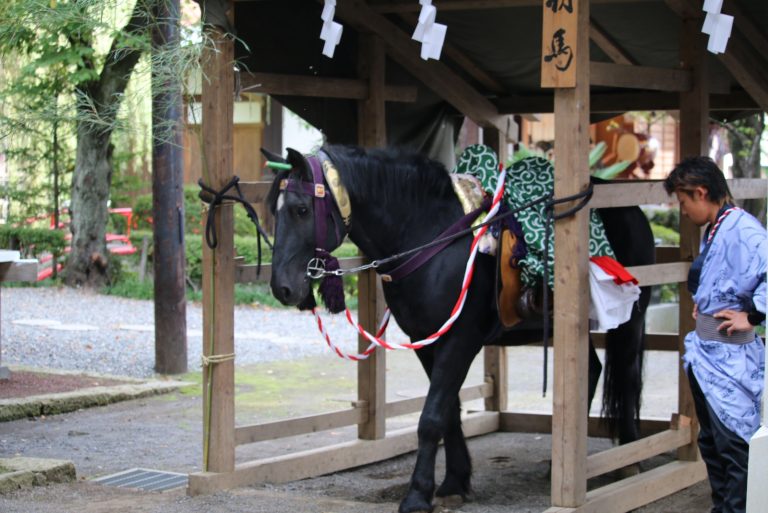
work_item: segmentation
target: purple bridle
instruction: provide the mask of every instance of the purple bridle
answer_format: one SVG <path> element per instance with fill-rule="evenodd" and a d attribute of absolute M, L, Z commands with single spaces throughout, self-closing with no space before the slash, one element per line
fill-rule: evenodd
<path fill-rule="evenodd" d="M 309 155 L 305 158 L 312 172 L 312 182 L 296 179 L 285 178 L 280 185 L 281 190 L 313 196 L 313 204 L 315 227 L 315 257 L 308 263 L 307 274 L 311 279 L 323 278 L 325 270 L 334 270 L 339 268 L 338 260 L 330 254 L 329 248 L 326 247 L 327 227 L 328 219 L 333 224 L 335 239 L 334 249 L 341 244 L 346 234 L 346 228 L 333 214 L 333 209 L 337 207 L 330 189 L 325 178 L 322 167 L 322 161 L 331 159 L 322 150 L 316 155 Z"/>

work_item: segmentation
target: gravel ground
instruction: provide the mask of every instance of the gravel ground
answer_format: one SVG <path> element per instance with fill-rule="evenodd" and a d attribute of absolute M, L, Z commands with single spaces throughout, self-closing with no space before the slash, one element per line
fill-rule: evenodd
<path fill-rule="evenodd" d="M 2 345 L 0 349 L 0 362 L 4 365 L 19 365 L 142 378 L 154 376 L 154 307 L 151 301 L 126 299 L 66 288 L 3 288 L 1 299 Z M 259 306 L 238 306 L 235 310 L 235 349 L 238 365 L 294 359 L 326 353 L 330 350 L 321 341 L 312 315 L 291 309 L 277 309 Z M 190 302 L 187 306 L 188 370 L 199 370 L 202 350 L 202 305 Z M 355 340 L 340 315 L 324 320 L 332 333 L 338 333 L 341 340 Z M 392 322 L 387 336 L 394 341 L 405 341 L 405 337 Z"/>

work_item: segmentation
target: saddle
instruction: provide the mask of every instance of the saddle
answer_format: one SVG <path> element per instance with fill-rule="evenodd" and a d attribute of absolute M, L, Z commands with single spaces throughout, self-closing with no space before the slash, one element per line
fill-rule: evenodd
<path fill-rule="evenodd" d="M 496 240 L 488 233 L 480 243 L 480 252 L 496 255 L 496 303 L 500 321 L 504 328 L 510 328 L 523 320 L 519 306 L 523 290 L 521 279 L 521 269 L 517 260 L 514 256 L 516 247 L 519 242 L 517 236 L 509 230 L 504 227 Z M 481 205 L 484 192 L 478 179 L 470 175 L 462 174 L 452 174 L 451 176 L 455 192 L 466 214 Z"/>

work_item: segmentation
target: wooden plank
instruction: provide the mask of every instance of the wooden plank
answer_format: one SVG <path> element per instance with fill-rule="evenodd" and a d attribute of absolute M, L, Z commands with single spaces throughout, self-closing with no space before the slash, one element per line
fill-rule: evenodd
<path fill-rule="evenodd" d="M 0 282 L 33 282 L 37 281 L 38 269 L 38 259 L 21 259 L 10 262 L 4 262 L 0 263 Z"/>
<path fill-rule="evenodd" d="M 682 20 L 680 43 L 680 60 L 683 68 L 692 70 L 694 80 L 692 91 L 680 95 L 680 113 L 679 136 L 680 158 L 703 155 L 708 155 L 709 117 L 708 62 L 708 54 L 706 50 L 706 38 L 700 31 L 700 20 L 692 17 L 687 17 Z M 687 218 L 681 215 L 680 224 L 680 260 L 692 262 L 699 252 L 700 229 Z M 678 347 L 680 354 L 684 354 L 684 335 L 696 328 L 691 313 L 693 309 L 693 301 L 685 283 L 681 283 L 678 288 L 680 305 L 679 310 L 679 335 Z M 698 428 L 693 400 L 683 367 L 681 364 L 678 368 L 678 412 L 692 419 L 694 423 L 693 429 L 696 433 Z M 687 461 L 695 461 L 700 459 L 697 444 L 693 442 L 687 446 L 678 450 L 678 458 Z"/>
<path fill-rule="evenodd" d="M 619 446 L 588 456 L 587 461 L 587 477 L 592 478 L 627 466 L 676 449 L 691 443 L 693 440 L 690 426 L 684 426 L 678 429 L 672 429 Z"/>
<path fill-rule="evenodd" d="M 394 431 L 385 438 L 377 440 L 359 440 L 246 463 L 237 466 L 233 471 L 224 473 L 202 472 L 190 474 L 188 491 L 189 495 L 200 495 L 231 488 L 265 482 L 278 483 L 302 479 L 338 471 L 380 461 L 412 451 L 417 447 L 416 426 Z M 498 428 L 498 412 L 480 412 L 464 417 L 462 425 L 466 437 L 470 437 L 495 432 Z"/>
<path fill-rule="evenodd" d="M 590 99 L 592 113 L 621 113 L 634 110 L 677 110 L 679 106 L 679 94 L 675 93 L 658 91 L 648 91 L 646 92 L 592 92 Z M 509 95 L 500 97 L 493 100 L 499 112 L 504 114 L 548 113 L 553 112 L 553 98 L 551 94 L 534 94 L 530 95 Z M 710 98 L 710 111 L 729 110 L 760 110 L 757 104 L 745 91 L 735 91 L 727 94 L 712 94 Z"/>
<path fill-rule="evenodd" d="M 516 411 L 502 411 L 500 415 L 499 431 L 504 432 L 527 433 L 551 433 L 552 422 L 550 414 Z M 648 418 L 640 420 L 640 436 L 650 436 L 669 429 L 669 419 L 655 419 Z M 604 422 L 600 417 L 591 416 L 588 420 L 588 433 L 589 437 L 611 438 L 612 436 Z"/>
<path fill-rule="evenodd" d="M 543 10 L 542 26 L 541 83 L 541 88 L 571 88 L 576 86 L 576 63 L 578 54 L 581 49 L 588 54 L 588 46 L 583 45 L 578 37 L 581 27 L 577 27 L 577 22 L 581 0 L 574 0 L 569 3 L 555 1 L 550 3 L 542 2 Z M 586 38 L 586 45 L 590 44 Z M 589 30 L 585 25 L 584 30 Z"/>
<path fill-rule="evenodd" d="M 636 60 L 623 48 L 592 18 L 590 21 L 590 39 L 615 63 L 625 65 L 633 65 L 637 64 Z"/>
<path fill-rule="evenodd" d="M 674 461 L 651 470 L 591 491 L 587 495 L 586 502 L 581 507 L 573 508 L 553 507 L 548 509 L 543 513 L 623 513 L 634 509 L 675 493 L 706 479 L 706 468 L 702 462 L 686 462 Z"/>
<path fill-rule="evenodd" d="M 420 412 L 423 408 L 426 399 L 425 395 L 420 397 L 405 399 L 389 402 L 386 405 L 386 417 L 389 418 L 416 412 Z M 494 391 L 493 383 L 488 382 L 479 385 L 471 386 L 462 388 L 459 395 L 461 402 L 466 402 L 478 399 L 491 397 Z"/>
<path fill-rule="evenodd" d="M 684 262 L 680 261 L 669 263 L 627 267 L 627 269 L 639 282 L 640 286 L 656 285 L 670 283 L 681 283 L 687 281 L 687 276 L 690 266 L 690 262 Z"/>
<path fill-rule="evenodd" d="M 254 204 L 265 202 L 269 191 L 273 183 L 270 179 L 270 181 L 263 180 L 265 181 L 245 182 L 241 182 L 239 183 L 241 191 L 245 200 Z"/>
<path fill-rule="evenodd" d="M 678 333 L 646 333 L 644 348 L 645 350 L 672 351 L 678 351 Z M 605 348 L 605 333 L 591 333 L 590 335 L 594 345 L 597 348 Z"/>
<path fill-rule="evenodd" d="M 657 264 L 675 262 L 679 260 L 680 253 L 679 252 L 679 246 L 664 245 L 660 245 L 655 247 L 655 261 Z"/>
<path fill-rule="evenodd" d="M 551 498 L 553 505 L 573 507 L 584 503 L 586 490 L 587 420 L 588 338 L 588 233 L 588 209 L 581 209 L 574 216 L 555 222 L 554 329 L 554 365 Z M 555 159 L 558 163 L 555 173 L 554 193 L 556 197 L 565 197 L 585 190 L 590 182 L 587 158 L 589 151 L 589 30 L 590 0 L 583 0 L 578 3 L 577 33 L 573 34 L 578 40 L 574 61 L 576 72 L 575 88 L 555 88 L 555 137 L 558 141 L 555 150 Z M 565 204 L 562 209 L 570 208 L 572 204 Z"/>
<path fill-rule="evenodd" d="M 520 7 L 536 7 L 541 6 L 543 0 L 434 0 L 433 4 L 440 10 L 449 11 L 465 11 L 495 9 L 502 9 Z M 370 3 L 373 10 L 380 13 L 392 13 L 419 12 L 420 5 L 412 0 L 372 0 Z M 591 0 L 591 4 L 611 4 L 634 3 L 652 2 L 655 0 Z M 242 1 L 253 1 L 251 0 L 239 0 Z"/>
<path fill-rule="evenodd" d="M 336 13 L 339 19 L 360 30 L 375 33 L 386 42 L 388 55 L 399 63 L 416 78 L 439 95 L 449 103 L 483 127 L 492 126 L 506 133 L 507 127 L 506 117 L 499 115 L 494 105 L 442 62 L 433 60 L 425 61 L 420 58 L 420 44 L 383 16 L 373 11 L 361 0 L 352 0 L 337 4 Z"/>
<path fill-rule="evenodd" d="M 746 38 L 739 31 L 734 31 L 727 45 L 726 52 L 718 55 L 719 59 L 742 87 L 746 90 L 763 111 L 768 111 L 768 71 L 766 71 L 766 62 L 754 49 Z"/>
<path fill-rule="evenodd" d="M 644 181 L 616 181 L 612 183 L 594 185 L 593 196 L 589 204 L 591 208 L 602 208 L 652 204 L 676 204 L 676 196 L 671 196 L 664 190 L 663 182 L 654 180 Z M 768 180 L 756 178 L 741 178 L 726 180 L 735 199 L 764 198 L 768 192 Z"/>
<path fill-rule="evenodd" d="M 327 413 L 301 417 L 254 425 L 240 426 L 235 429 L 235 444 L 240 445 L 282 438 L 320 431 L 344 427 L 365 422 L 367 415 L 367 409 L 361 406 Z"/>
<path fill-rule="evenodd" d="M 368 97 L 368 84 L 364 80 L 285 74 L 241 72 L 241 78 L 242 92 L 246 91 L 274 95 L 348 99 L 363 100 Z M 418 92 L 417 87 L 384 85 L 383 92 L 385 101 L 412 103 L 416 101 Z"/>
<path fill-rule="evenodd" d="M 691 89 L 691 76 L 690 71 L 679 69 L 671 69 L 597 62 L 590 62 L 591 85 L 595 86 L 601 86 L 675 92 L 687 91 Z"/>

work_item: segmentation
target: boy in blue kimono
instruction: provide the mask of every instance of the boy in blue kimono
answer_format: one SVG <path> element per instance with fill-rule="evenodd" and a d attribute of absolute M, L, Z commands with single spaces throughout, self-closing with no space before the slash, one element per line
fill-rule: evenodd
<path fill-rule="evenodd" d="M 664 182 L 665 191 L 678 197 L 681 213 L 698 226 L 707 226 L 701 245 L 701 253 L 692 264 L 688 278 L 688 287 L 693 295 L 696 330 L 686 335 L 684 364 L 690 383 L 700 427 L 698 446 L 706 464 L 712 491 L 713 513 L 745 512 L 749 441 L 759 427 L 761 398 L 763 392 L 765 352 L 764 344 L 753 328 L 764 322 L 766 309 L 766 270 L 768 251 L 765 228 L 750 214 L 733 205 L 730 192 L 722 172 L 710 158 L 694 156 L 679 163 Z"/>

